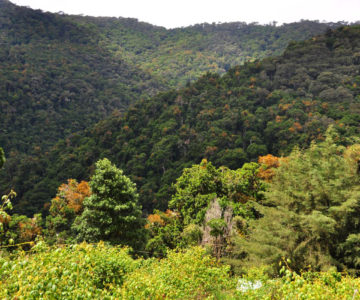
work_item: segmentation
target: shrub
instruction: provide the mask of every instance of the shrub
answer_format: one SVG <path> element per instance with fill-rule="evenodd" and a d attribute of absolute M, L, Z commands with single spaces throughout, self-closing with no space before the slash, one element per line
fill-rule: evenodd
<path fill-rule="evenodd" d="M 205 254 L 205 250 L 199 247 L 195 247 L 187 250 L 178 252 L 174 251 L 169 252 L 167 258 L 160 260 L 152 259 L 146 264 L 129 275 L 123 286 L 125 299 L 158 299 L 162 298 L 177 299 L 198 299 L 205 298 L 219 292 L 235 288 L 236 282 L 229 274 L 229 267 L 218 264 L 215 259 Z"/>

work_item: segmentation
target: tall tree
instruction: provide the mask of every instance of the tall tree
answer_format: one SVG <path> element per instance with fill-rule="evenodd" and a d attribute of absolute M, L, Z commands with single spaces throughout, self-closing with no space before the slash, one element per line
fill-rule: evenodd
<path fill-rule="evenodd" d="M 335 131 L 330 128 L 327 132 L 325 141 L 317 144 L 313 143 L 309 149 L 303 150 L 295 149 L 276 171 L 267 191 L 263 218 L 256 222 L 250 240 L 248 251 L 256 264 L 260 261 L 267 264 L 278 263 L 280 258 L 284 256 L 291 259 L 293 268 L 298 271 L 311 265 L 313 269 L 323 270 L 333 266 L 349 270 L 358 268 L 358 256 L 355 250 L 358 246 L 360 239 L 360 178 L 358 172 L 358 162 L 360 157 L 359 144 L 346 148 L 335 143 L 338 138 Z"/>
<path fill-rule="evenodd" d="M 138 202 L 138 196 L 135 185 L 126 175 L 106 158 L 96 162 L 96 170 L 89 183 L 92 191 L 92 195 L 84 200 L 83 204 L 84 208 L 82 215 L 76 218 L 73 228 L 77 234 L 78 239 L 90 242 L 95 242 L 102 240 L 115 244 L 129 245 L 135 249 L 141 248 L 145 241 L 145 221 L 141 216 L 141 208 Z"/>

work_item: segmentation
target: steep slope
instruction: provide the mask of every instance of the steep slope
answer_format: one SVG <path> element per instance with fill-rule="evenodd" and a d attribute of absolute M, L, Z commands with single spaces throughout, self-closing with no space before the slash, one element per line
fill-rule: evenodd
<path fill-rule="evenodd" d="M 79 23 L 95 25 L 101 33 L 102 41 L 114 55 L 119 55 L 128 61 L 162 79 L 174 87 L 178 87 L 198 78 L 206 72 L 211 72 L 223 74 L 231 67 L 242 64 L 247 61 L 281 54 L 290 41 L 300 41 L 325 32 L 327 28 L 337 28 L 342 23 L 321 23 L 314 21 L 304 21 L 276 26 L 276 23 L 265 25 L 260 25 L 255 23 L 247 24 L 243 22 L 238 22 L 219 24 L 200 24 L 188 27 L 168 30 L 132 19 L 118 18 L 100 18 L 68 16 Z"/>
<path fill-rule="evenodd" d="M 7 153 L 11 151 L 30 152 L 35 148 L 45 149 L 59 139 L 75 131 L 82 130 L 107 116 L 115 109 L 123 110 L 128 104 L 136 99 L 158 90 L 160 85 L 144 72 L 118 58 L 114 58 L 112 54 L 99 44 L 100 38 L 97 30 L 85 25 L 80 25 L 62 16 L 15 6 L 6 0 L 0 0 L 0 118 L 1 122 L 0 143 Z"/>
<path fill-rule="evenodd" d="M 94 161 L 107 156 L 137 183 L 145 209 L 150 210 L 154 207 L 166 208 L 172 183 L 180 174 L 182 169 L 200 161 L 204 157 L 218 165 L 226 165 L 232 168 L 238 168 L 245 162 L 267 153 L 286 155 L 296 145 L 304 146 L 314 139 L 323 139 L 323 133 L 331 123 L 342 133 L 343 143 L 347 144 L 347 137 L 359 134 L 360 108 L 360 25 L 330 30 L 324 35 L 318 36 L 304 42 L 291 43 L 282 56 L 249 63 L 229 70 L 224 76 L 209 74 L 177 91 L 171 91 L 157 95 L 149 101 L 140 101 L 132 106 L 124 116 L 114 116 L 81 133 L 75 134 L 60 142 L 41 158 L 35 156 L 24 159 L 19 167 L 9 162 L 6 169 L 6 177 L 2 177 L 2 182 L 10 181 L 20 195 L 17 205 L 18 210 L 29 213 L 38 209 L 55 193 L 57 186 L 67 178 L 86 179 L 92 174 Z"/>
<path fill-rule="evenodd" d="M 7 153 L 14 151 L 29 153 L 40 150 L 44 151 L 55 142 L 69 134 L 86 128 L 107 116 L 116 109 L 122 111 L 131 103 L 142 97 L 145 98 L 167 86 L 175 87 L 197 78 L 207 71 L 222 73 L 233 65 L 242 63 L 247 60 L 282 52 L 289 40 L 305 38 L 340 24 L 324 24 L 308 21 L 280 26 L 262 26 L 254 24 L 236 23 L 213 25 L 204 24 L 186 28 L 170 30 L 125 18 L 96 18 L 53 14 L 16 6 L 5 0 L 0 0 L 0 118 L 2 122 L 0 134 L 0 143 Z"/>

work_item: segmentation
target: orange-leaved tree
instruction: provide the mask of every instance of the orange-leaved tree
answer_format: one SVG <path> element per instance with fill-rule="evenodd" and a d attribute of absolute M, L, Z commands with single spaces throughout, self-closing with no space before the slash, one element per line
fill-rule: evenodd
<path fill-rule="evenodd" d="M 91 195 L 91 190 L 88 182 L 82 180 L 79 184 L 75 179 L 68 179 L 67 183 L 61 184 L 55 198 L 52 199 L 50 209 L 49 207 L 50 216 L 47 217 L 47 235 L 50 242 L 64 242 L 70 239 L 71 241 L 71 231 L 70 233 L 71 226 L 76 216 L 80 215 L 83 211 L 83 200 Z"/>
<path fill-rule="evenodd" d="M 275 174 L 276 169 L 281 165 L 279 164 L 287 159 L 281 157 L 281 158 L 274 156 L 270 154 L 267 154 L 267 155 L 259 157 L 258 162 L 261 166 L 258 173 L 258 176 L 262 179 L 268 182 L 270 182 L 274 176 Z"/>

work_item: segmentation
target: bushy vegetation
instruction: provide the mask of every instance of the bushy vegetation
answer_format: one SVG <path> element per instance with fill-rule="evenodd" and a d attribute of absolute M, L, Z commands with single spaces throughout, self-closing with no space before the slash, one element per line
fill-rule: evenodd
<path fill-rule="evenodd" d="M 231 277 L 229 271 L 229 267 L 221 265 L 208 255 L 199 247 L 191 248 L 185 251 L 170 251 L 167 257 L 161 260 L 153 259 L 135 259 L 130 256 L 127 249 L 107 245 L 103 243 L 93 244 L 82 244 L 57 248 L 48 247 L 44 242 L 40 242 L 29 252 L 20 252 L 15 255 L 9 256 L 2 254 L 0 258 L 0 298 L 5 299 L 51 299 L 55 298 L 70 299 L 92 299 L 96 298 L 107 299 L 195 299 L 343 299 L 357 299 L 360 285 L 360 280 L 332 271 L 319 273 L 311 271 L 299 275 L 287 269 L 286 275 L 281 278 L 270 278 L 259 268 L 249 270 L 247 274 L 240 277 Z M 259 285 L 257 289 L 251 289 L 255 284 Z"/>
<path fill-rule="evenodd" d="M 153 259 L 133 259 L 128 253 L 127 249 L 112 246 L 108 246 L 103 243 L 95 244 L 82 244 L 57 248 L 49 248 L 44 242 L 40 242 L 29 252 L 20 252 L 14 257 L 0 257 L 0 298 L 5 299 L 37 299 L 41 298 L 48 299 L 60 298 L 65 299 L 92 299 L 96 298 L 107 299 L 139 299 L 150 298 L 189 299 L 209 297 L 215 293 L 234 289 L 236 285 L 235 280 L 229 276 L 229 267 L 220 265 L 200 248 L 193 248 L 183 252 L 170 252 L 167 258 L 160 261 Z"/>
<path fill-rule="evenodd" d="M 249 270 L 238 282 L 237 292 L 232 299 L 321 299 L 359 299 L 359 294 L 360 280 L 340 273 L 335 271 L 321 272 L 315 272 L 311 271 L 300 274 L 295 273 L 288 269 L 283 273 L 286 273 L 281 279 L 271 279 L 263 273 L 263 269 L 259 268 Z M 257 285 L 261 287 L 255 289 L 249 288 Z"/>

